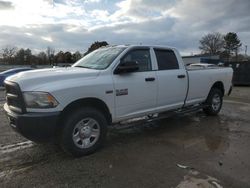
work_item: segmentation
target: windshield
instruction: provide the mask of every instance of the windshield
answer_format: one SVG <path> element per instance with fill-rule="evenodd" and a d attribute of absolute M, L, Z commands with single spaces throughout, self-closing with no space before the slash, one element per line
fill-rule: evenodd
<path fill-rule="evenodd" d="M 111 47 L 109 48 L 105 48 L 96 50 L 85 56 L 74 64 L 73 67 L 81 67 L 85 68 L 102 70 L 107 68 L 114 60 L 125 48 L 126 47 Z"/>

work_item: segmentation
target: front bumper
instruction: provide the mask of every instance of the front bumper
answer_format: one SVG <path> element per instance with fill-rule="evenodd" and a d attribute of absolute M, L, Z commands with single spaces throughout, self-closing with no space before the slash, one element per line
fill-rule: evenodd
<path fill-rule="evenodd" d="M 4 110 L 9 120 L 10 126 L 16 131 L 28 139 L 34 141 L 43 141 L 48 140 L 54 136 L 55 136 L 56 131 L 59 118 L 60 112 L 39 113 L 31 113 L 19 114 L 14 112 L 10 110 L 7 104 L 4 105 Z"/>

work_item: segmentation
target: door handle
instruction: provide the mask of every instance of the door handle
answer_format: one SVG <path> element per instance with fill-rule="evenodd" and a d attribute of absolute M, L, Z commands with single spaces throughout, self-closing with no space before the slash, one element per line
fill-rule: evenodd
<path fill-rule="evenodd" d="M 178 75 L 177 77 L 181 79 L 181 78 L 185 78 L 187 76 L 185 75 Z"/>
<path fill-rule="evenodd" d="M 154 81 L 156 79 L 153 77 L 147 77 L 149 78 L 145 78 L 145 80 L 146 82 L 150 81 Z"/>

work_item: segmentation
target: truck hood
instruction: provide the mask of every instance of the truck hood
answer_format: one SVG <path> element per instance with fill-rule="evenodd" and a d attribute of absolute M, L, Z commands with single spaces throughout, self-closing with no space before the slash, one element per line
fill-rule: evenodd
<path fill-rule="evenodd" d="M 8 76 L 6 80 L 18 83 L 23 91 L 34 90 L 36 90 L 47 85 L 51 85 L 59 82 L 63 84 L 73 79 L 74 80 L 79 80 L 92 79 L 96 78 L 99 74 L 101 70 L 96 70 L 83 68 L 75 67 L 66 67 L 64 68 L 55 68 L 41 69 L 24 72 L 19 73 L 9 77 Z"/>

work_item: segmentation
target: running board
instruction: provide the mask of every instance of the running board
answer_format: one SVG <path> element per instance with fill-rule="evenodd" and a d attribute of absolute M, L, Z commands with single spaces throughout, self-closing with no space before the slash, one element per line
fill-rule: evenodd
<path fill-rule="evenodd" d="M 168 118 L 173 116 L 186 114 L 187 113 L 191 113 L 196 112 L 200 110 L 205 107 L 207 106 L 203 104 L 199 104 L 201 105 L 190 106 L 178 109 L 179 110 L 169 111 L 161 113 L 152 114 L 145 116 L 124 121 L 121 122 L 116 124 L 113 124 L 112 127 L 114 127 L 117 129 L 121 129 L 128 128 L 143 124 L 147 123 L 151 123 L 151 122 Z"/>
<path fill-rule="evenodd" d="M 182 108 L 176 111 L 177 114 L 182 114 L 195 112 L 207 106 L 208 105 L 202 104 L 198 104 L 200 105 L 191 106 Z"/>

